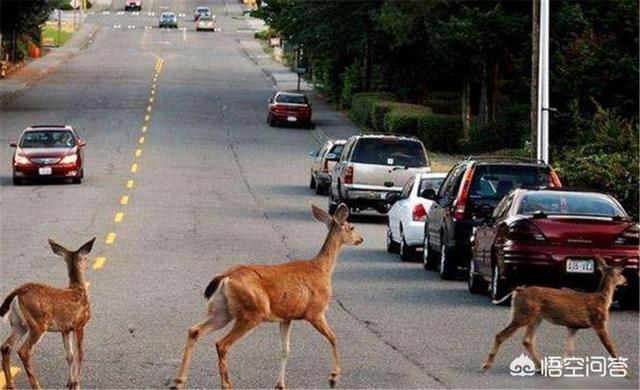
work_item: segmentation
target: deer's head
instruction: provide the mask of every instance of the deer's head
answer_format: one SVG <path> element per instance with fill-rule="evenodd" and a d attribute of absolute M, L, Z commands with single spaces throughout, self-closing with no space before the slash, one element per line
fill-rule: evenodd
<path fill-rule="evenodd" d="M 595 256 L 596 262 L 599 269 L 602 274 L 602 284 L 608 283 L 613 285 L 614 288 L 620 285 L 627 285 L 627 280 L 622 274 L 623 271 L 628 260 L 628 258 L 623 259 L 610 266 L 606 262 L 601 256 Z"/>
<path fill-rule="evenodd" d="M 48 240 L 49 243 L 53 252 L 58 255 L 62 257 L 69 267 L 78 269 L 84 272 L 87 267 L 87 257 L 91 250 L 96 239 L 95 237 L 80 247 L 78 250 L 74 251 L 69 250 L 57 243 L 51 239 Z"/>
<path fill-rule="evenodd" d="M 318 221 L 325 224 L 330 231 L 332 233 L 338 236 L 343 244 L 352 245 L 360 245 L 364 240 L 360 233 L 356 231 L 355 227 L 347 221 L 349 214 L 349 208 L 344 204 L 340 204 L 337 209 L 334 216 L 312 204 L 311 207 L 312 216 Z"/>

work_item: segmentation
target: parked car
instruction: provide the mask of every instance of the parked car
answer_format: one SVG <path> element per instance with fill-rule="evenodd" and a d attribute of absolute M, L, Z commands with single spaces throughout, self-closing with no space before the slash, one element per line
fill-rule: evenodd
<path fill-rule="evenodd" d="M 387 196 L 387 200 L 394 202 L 388 213 L 387 234 L 387 251 L 391 253 L 400 253 L 401 260 L 406 261 L 414 260 L 421 249 L 424 242 L 424 221 L 434 201 L 423 198 L 423 194 L 435 193 L 446 177 L 446 173 L 427 173 L 425 174 L 417 174 L 406 183 L 401 193 L 391 193 Z"/>
<path fill-rule="evenodd" d="M 329 193 L 329 209 L 332 213 L 340 203 L 344 203 L 354 211 L 373 209 L 381 213 L 386 213 L 390 207 L 386 195 L 391 192 L 400 193 L 408 180 L 418 174 L 430 172 L 430 165 L 428 156 L 424 146 L 420 140 L 414 138 L 388 135 L 356 135 L 348 139 L 331 175 L 331 183 Z"/>
<path fill-rule="evenodd" d="M 547 186 L 558 187 L 562 185 L 558 177 L 550 166 L 541 161 L 530 159 L 491 157 L 472 157 L 458 163 L 451 169 L 439 191 L 433 198 L 435 202 L 425 222 L 425 238 L 423 257 L 425 268 L 430 269 L 438 267 L 442 279 L 453 279 L 457 277 L 460 269 L 467 269 L 471 254 L 470 239 L 477 213 L 485 214 L 493 210 L 498 202 L 513 189 L 521 187 L 536 188 Z"/>
<path fill-rule="evenodd" d="M 211 12 L 209 8 L 210 7 L 203 6 L 199 6 L 194 9 L 194 21 L 198 21 L 202 16 L 211 16 Z"/>
<path fill-rule="evenodd" d="M 161 14 L 159 22 L 159 28 L 177 28 L 178 26 L 178 22 L 176 14 L 172 12 L 165 12 Z"/>
<path fill-rule="evenodd" d="M 318 195 L 327 193 L 331 180 L 330 173 L 335 165 L 336 161 L 335 161 L 341 154 L 347 140 L 339 139 L 341 140 L 329 140 L 318 150 L 314 150 L 309 154 L 314 158 L 311 165 L 310 172 L 310 182 L 309 187 L 315 190 Z"/>
<path fill-rule="evenodd" d="M 124 5 L 125 11 L 134 10 L 140 11 L 142 8 L 142 0 L 125 0 L 125 7 Z"/>
<path fill-rule="evenodd" d="M 215 26 L 214 19 L 212 16 L 206 15 L 202 15 L 196 22 L 196 31 L 215 31 Z"/>
<path fill-rule="evenodd" d="M 278 91 L 274 93 L 272 97 L 268 101 L 268 113 L 267 122 L 270 126 L 274 126 L 280 123 L 299 124 L 306 127 L 312 127 L 312 109 L 307 97 L 303 94 Z"/>
<path fill-rule="evenodd" d="M 513 191 L 500 202 L 492 214 L 487 216 L 484 224 L 476 228 L 472 238 L 472 257 L 468 274 L 468 288 L 473 293 L 486 293 L 489 286 L 492 298 L 498 300 L 516 286 L 524 284 L 546 285 L 556 287 L 571 287 L 589 291 L 595 290 L 600 280 L 594 256 L 602 256 L 610 266 L 614 259 L 628 258 L 624 273 L 629 283 L 628 294 L 630 299 L 638 297 L 638 272 L 640 227 L 633 222 L 619 203 L 611 196 L 595 192 L 559 188 L 555 189 L 532 190 L 518 189 Z"/>
<path fill-rule="evenodd" d="M 13 184 L 18 185 L 27 180 L 50 178 L 69 178 L 75 183 L 80 183 L 84 175 L 84 147 L 86 143 L 71 126 L 61 125 L 30 126 L 23 131 L 18 142 L 14 142 L 9 145 L 15 149 L 12 157 L 13 177 Z"/>

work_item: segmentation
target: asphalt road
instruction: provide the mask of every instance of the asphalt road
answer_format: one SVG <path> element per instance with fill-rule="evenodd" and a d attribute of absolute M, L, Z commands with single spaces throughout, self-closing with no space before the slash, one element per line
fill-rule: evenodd
<path fill-rule="evenodd" d="M 147 0 L 141 14 L 119 14 L 120 6 L 88 17 L 87 21 L 101 26 L 91 43 L 65 65 L 1 108 L 0 143 L 7 146 L 27 124 L 66 123 L 79 127 L 88 144 L 85 180 L 82 185 L 58 184 L 11 186 L 10 148 L 0 147 L 0 293 L 5 294 L 20 282 L 39 281 L 62 286 L 68 282 L 64 265 L 49 249 L 46 241 L 49 236 L 73 248 L 95 236 L 99 237 L 91 258 L 104 257 L 103 267 L 88 270 L 93 317 L 87 329 L 83 386 L 89 388 L 164 388 L 174 378 L 188 327 L 204 315 L 203 289 L 213 276 L 230 266 L 245 262 L 272 263 L 314 256 L 326 235 L 326 227 L 311 220 L 308 203 L 326 206 L 326 198 L 313 195 L 308 187 L 308 150 L 318 145 L 312 130 L 267 127 L 265 103 L 274 86 L 239 49 L 238 40 L 252 37 L 235 1 Z M 463 282 L 442 282 L 435 274 L 423 271 L 420 264 L 404 264 L 384 250 L 384 219 L 373 215 L 354 219 L 366 242 L 362 246 L 343 250 L 334 277 L 334 298 L 328 318 L 337 333 L 344 370 L 340 388 L 522 387 L 638 387 L 638 312 L 613 311 L 610 326 L 622 357 L 628 357 L 633 377 L 617 381 L 554 381 L 540 377 L 522 379 L 509 375 L 509 362 L 523 351 L 520 332 L 503 347 L 490 374 L 477 373 L 494 335 L 508 320 L 509 308 L 492 306 L 486 298 L 469 295 Z M 265 324 L 235 345 L 230 354 L 231 379 L 239 388 L 268 388 L 274 386 L 278 371 L 279 341 L 277 325 Z M 326 387 L 331 364 L 330 351 L 323 338 L 305 323 L 294 323 L 287 381 L 292 388 Z M 47 334 L 37 348 L 34 360 L 43 387 L 62 387 L 66 382 L 67 368 L 59 335 Z M 214 341 L 224 333 L 222 329 L 197 345 L 188 385 L 197 389 L 219 385 Z M 561 355 L 566 330 L 545 323 L 539 332 L 538 345 L 543 355 Z M 217 16 L 220 32 L 197 33 L 190 18 L 195 5 L 209 4 Z M 592 331 L 581 331 L 577 339 L 578 356 L 601 356 L 606 353 Z M 169 9 L 182 14 L 178 30 L 155 29 L 159 13 Z M 23 371 L 17 378 L 17 386 L 29 386 Z M 320 116 L 340 119 L 340 115 L 324 111 Z M 161 64 L 153 96 L 154 73 Z M 2 337 L 9 332 L 7 324 L 1 324 Z M 120 223 L 113 221 L 117 213 L 123 213 Z M 110 233 L 116 233 L 112 243 L 106 243 Z M 12 364 L 21 367 L 15 353 Z"/>

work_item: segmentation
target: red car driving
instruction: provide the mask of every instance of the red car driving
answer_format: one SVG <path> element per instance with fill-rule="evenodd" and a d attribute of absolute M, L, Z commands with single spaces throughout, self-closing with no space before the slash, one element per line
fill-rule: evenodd
<path fill-rule="evenodd" d="M 280 123 L 286 123 L 294 125 L 298 124 L 308 128 L 314 127 L 311 119 L 312 115 L 312 109 L 307 97 L 303 94 L 284 92 L 275 92 L 273 96 L 268 101 L 268 113 L 267 122 L 270 126 L 274 126 Z"/>
<path fill-rule="evenodd" d="M 489 289 L 494 299 L 499 299 L 518 285 L 545 285 L 557 287 L 570 287 L 593 292 L 598 286 L 601 277 L 596 266 L 594 256 L 601 255 L 609 265 L 622 258 L 628 258 L 624 273 L 628 283 L 622 294 L 623 301 L 631 306 L 637 306 L 638 294 L 639 227 L 612 196 L 601 193 L 563 188 L 537 190 L 518 189 L 513 191 L 499 202 L 492 215 L 486 217 L 485 224 L 476 228 L 472 236 L 472 257 L 468 279 L 469 290 L 474 293 L 484 293 Z"/>
<path fill-rule="evenodd" d="M 41 126 L 32 126 L 24 130 L 20 138 L 19 142 L 10 144 L 15 150 L 12 161 L 13 171 L 13 184 L 18 185 L 29 179 L 67 178 L 76 183 L 80 183 L 84 174 L 83 164 L 84 160 L 84 154 L 83 150 L 86 143 L 71 126 L 63 125 L 43 125 Z"/>

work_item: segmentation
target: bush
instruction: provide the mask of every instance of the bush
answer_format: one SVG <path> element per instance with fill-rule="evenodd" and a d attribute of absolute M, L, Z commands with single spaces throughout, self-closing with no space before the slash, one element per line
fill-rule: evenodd
<path fill-rule="evenodd" d="M 427 105 L 433 109 L 435 113 L 450 114 L 459 114 L 461 110 L 461 103 L 460 99 L 454 100 L 439 99 L 429 98 L 426 102 Z"/>
<path fill-rule="evenodd" d="M 459 141 L 462 137 L 462 122 L 460 116 L 450 115 L 433 114 L 421 118 L 418 124 L 418 135 L 429 151 L 437 151 L 449 153 L 454 153 L 459 152 Z"/>
<path fill-rule="evenodd" d="M 383 92 L 369 92 L 365 93 L 357 93 L 352 95 L 350 106 L 351 106 L 350 115 L 351 119 L 361 126 L 366 127 L 372 127 L 371 120 L 371 112 L 373 104 L 380 101 L 396 101 L 397 97 L 391 93 Z"/>
<path fill-rule="evenodd" d="M 264 40 L 268 40 L 268 39 L 276 37 L 277 35 L 275 31 L 270 29 L 265 29 L 267 30 L 258 31 L 254 33 L 254 37 L 255 39 Z"/>
<path fill-rule="evenodd" d="M 395 107 L 402 104 L 394 101 L 379 101 L 373 103 L 371 110 L 371 114 L 370 121 L 373 128 L 378 132 L 384 132 L 384 121 L 385 115 L 389 112 Z"/>
<path fill-rule="evenodd" d="M 383 126 L 384 132 L 400 134 L 417 134 L 418 122 L 424 117 L 431 115 L 432 111 L 429 107 L 418 105 L 400 103 L 396 103 L 390 107 L 390 111 L 384 115 Z"/>

